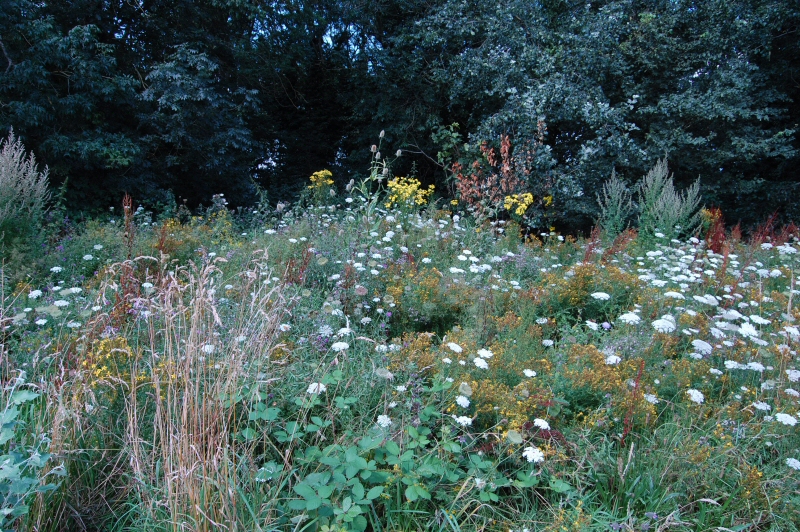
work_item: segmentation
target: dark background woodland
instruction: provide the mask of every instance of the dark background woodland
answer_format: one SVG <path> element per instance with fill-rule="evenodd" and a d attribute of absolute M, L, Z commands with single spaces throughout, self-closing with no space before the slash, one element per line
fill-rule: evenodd
<path fill-rule="evenodd" d="M 544 183 L 554 199 L 551 219 L 567 228 L 585 228 L 596 217 L 595 193 L 613 171 L 632 184 L 665 152 L 679 185 L 701 179 L 705 205 L 720 206 L 729 221 L 753 224 L 773 211 L 800 221 L 797 129 L 800 115 L 800 4 L 785 0 L 540 1 L 522 0 L 304 0 L 290 1 L 200 0 L 0 0 L 0 132 L 12 129 L 49 169 L 53 187 L 65 184 L 67 207 L 89 213 L 118 203 L 123 191 L 155 207 L 185 200 L 192 208 L 223 192 L 233 206 L 253 204 L 260 186 L 273 202 L 294 197 L 314 171 L 329 167 L 340 185 L 369 168 L 370 146 L 385 129 L 384 150 L 405 150 L 393 173 L 415 175 L 446 195 L 448 171 L 456 161 L 468 164 L 481 157 L 481 144 L 498 145 L 504 133 L 523 151 L 532 191 Z"/>

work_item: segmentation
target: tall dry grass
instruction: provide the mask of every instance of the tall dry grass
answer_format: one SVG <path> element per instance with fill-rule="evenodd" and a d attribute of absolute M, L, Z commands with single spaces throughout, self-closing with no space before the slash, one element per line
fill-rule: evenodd
<path fill-rule="evenodd" d="M 32 530 L 60 530 L 59 522 L 86 529 L 98 526 L 89 516 L 123 514 L 129 525 L 176 531 L 259 530 L 272 520 L 270 497 L 254 480 L 259 450 L 236 434 L 240 422 L 248 420 L 245 404 L 278 377 L 279 367 L 269 360 L 276 341 L 276 331 L 288 307 L 280 286 L 263 284 L 267 253 L 259 252 L 242 273 L 235 291 L 239 294 L 231 308 L 220 309 L 220 258 L 179 268 L 163 258 L 140 257 L 110 266 L 100 289 L 99 303 L 111 309 L 87 323 L 85 335 L 74 344 L 63 346 L 48 390 L 50 407 L 41 422 L 52 427 L 51 451 L 67 464 L 72 474 L 59 495 L 40 498 Z M 116 344 L 105 372 L 98 370 L 98 339 L 124 336 L 129 344 Z M 100 411 L 98 405 L 111 403 L 120 405 L 117 414 Z M 138 502 L 126 512 L 117 505 L 123 500 Z"/>

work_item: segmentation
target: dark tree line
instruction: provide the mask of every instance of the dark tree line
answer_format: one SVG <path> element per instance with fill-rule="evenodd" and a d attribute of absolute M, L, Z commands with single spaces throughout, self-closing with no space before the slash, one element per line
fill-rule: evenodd
<path fill-rule="evenodd" d="M 701 178 L 706 203 L 722 206 L 729 218 L 751 221 L 774 209 L 798 220 L 798 133 L 800 110 L 800 4 L 783 0 L 630 0 L 581 2 L 561 0 L 327 0 L 306 1 L 184 0 L 0 0 L 0 130 L 12 128 L 50 169 L 55 185 L 67 181 L 67 197 L 72 208 L 91 209 L 115 203 L 124 191 L 155 202 L 169 200 L 168 191 L 194 205 L 221 191 L 237 205 L 255 200 L 255 182 L 275 199 L 291 197 L 314 171 L 329 167 L 342 182 L 364 169 L 379 130 L 386 129 L 389 148 L 407 150 L 398 172 L 408 172 L 413 161 L 421 178 L 446 186 L 447 168 L 459 158 L 467 163 L 481 157 L 481 143 L 499 144 L 500 135 L 509 134 L 514 145 L 537 144 L 529 180 L 549 183 L 556 220 L 586 225 L 596 213 L 595 193 L 613 169 L 632 183 L 666 152 L 679 184 Z"/>

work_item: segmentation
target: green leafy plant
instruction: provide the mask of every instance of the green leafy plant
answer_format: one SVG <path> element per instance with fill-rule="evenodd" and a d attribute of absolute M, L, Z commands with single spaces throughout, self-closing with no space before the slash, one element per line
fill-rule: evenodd
<path fill-rule="evenodd" d="M 612 240 L 625 229 L 633 212 L 632 194 L 624 182 L 613 171 L 610 179 L 603 184 L 602 191 L 597 197 L 600 213 L 597 223 L 603 231 L 606 239 Z"/>
<path fill-rule="evenodd" d="M 639 218 L 639 228 L 642 238 L 649 239 L 660 233 L 670 239 L 683 235 L 691 235 L 700 226 L 701 220 L 699 213 L 701 197 L 699 180 L 682 192 L 677 191 L 669 171 L 666 157 L 659 160 L 656 164 L 640 182 L 637 187 L 640 213 Z"/>
<path fill-rule="evenodd" d="M 4 407 L 0 417 L 0 503 L 0 532 L 4 530 L 15 530 L 12 527 L 16 520 L 29 512 L 29 501 L 35 494 L 53 490 L 57 485 L 43 483 L 44 478 L 53 475 L 63 475 L 63 468 L 56 467 L 45 473 L 45 468 L 51 457 L 46 451 L 48 440 L 40 437 L 34 445 L 26 444 L 26 429 L 21 417 L 23 407 L 36 400 L 40 395 L 25 387 L 25 375 L 23 371 L 2 389 L 0 403 Z"/>
<path fill-rule="evenodd" d="M 0 258 L 7 260 L 11 257 L 16 257 L 11 266 L 23 263 L 25 251 L 33 248 L 40 235 L 42 223 L 50 196 L 48 188 L 48 170 L 39 171 L 34 154 L 27 155 L 22 143 L 12 132 L 2 144 L 0 151 Z"/>

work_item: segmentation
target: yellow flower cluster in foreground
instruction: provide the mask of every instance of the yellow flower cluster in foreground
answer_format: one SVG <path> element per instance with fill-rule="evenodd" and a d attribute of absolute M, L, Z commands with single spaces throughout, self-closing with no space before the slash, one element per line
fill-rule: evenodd
<path fill-rule="evenodd" d="M 390 192 L 387 203 L 385 204 L 388 209 L 395 205 L 413 206 L 415 205 L 419 206 L 424 205 L 428 202 L 435 189 L 434 185 L 430 185 L 427 189 L 423 189 L 420 181 L 414 178 L 400 177 L 396 177 L 387 183 Z"/>

